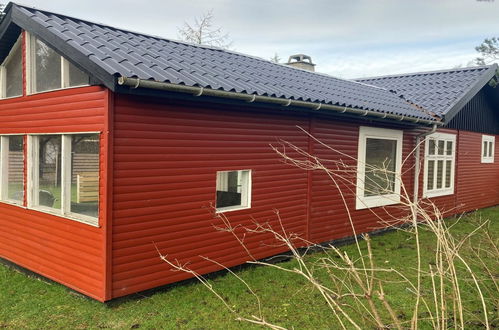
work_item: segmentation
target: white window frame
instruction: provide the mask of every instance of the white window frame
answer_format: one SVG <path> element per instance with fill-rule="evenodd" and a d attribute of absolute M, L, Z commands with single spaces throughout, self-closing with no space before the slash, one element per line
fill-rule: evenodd
<path fill-rule="evenodd" d="M 61 75 L 61 86 L 52 90 L 36 91 L 35 87 L 36 77 L 36 69 L 33 64 L 34 50 L 35 49 L 34 44 L 36 37 L 31 35 L 30 33 L 26 32 L 26 68 L 26 83 L 27 94 L 31 95 L 72 88 L 76 88 L 80 87 L 89 86 L 89 84 L 85 84 L 72 86 L 69 86 L 69 61 L 60 55 Z M 59 53 L 56 51 L 57 55 Z"/>
<path fill-rule="evenodd" d="M 227 212 L 247 209 L 251 208 L 252 184 L 252 171 L 248 169 L 246 170 L 235 170 L 217 171 L 216 176 L 216 191 L 220 187 L 227 184 L 223 182 L 219 182 L 218 177 L 219 179 L 219 173 L 233 172 L 236 171 L 240 173 L 241 182 L 240 187 L 241 185 L 241 204 L 232 206 L 222 207 L 216 208 L 216 213 L 222 213 Z"/>
<path fill-rule="evenodd" d="M 12 58 L 13 54 L 17 47 L 22 47 L 22 38 L 20 35 L 19 37 L 9 52 L 9 53 L 0 66 L 0 99 L 8 99 L 12 98 L 21 97 L 23 96 L 23 90 L 21 90 L 21 94 L 13 96 L 8 97 L 6 96 L 7 90 L 7 84 L 6 77 L 7 75 L 5 67 L 9 62 Z M 22 73 L 21 78 L 22 79 L 23 78 L 23 74 Z"/>
<path fill-rule="evenodd" d="M 97 227 L 99 226 L 99 216 L 95 217 L 71 212 L 71 136 L 78 134 L 100 134 L 100 132 L 82 132 L 72 133 L 52 133 L 28 134 L 27 165 L 27 207 L 34 210 L 59 216 L 69 219 L 88 224 Z M 61 209 L 57 209 L 39 205 L 38 183 L 39 167 L 39 137 L 45 135 L 57 135 L 61 136 Z M 99 204 L 101 203 L 99 198 Z"/>
<path fill-rule="evenodd" d="M 400 182 L 401 175 L 403 135 L 403 131 L 399 130 L 360 126 L 359 131 L 357 167 L 356 203 L 356 210 L 397 204 L 400 203 L 401 180 Z M 396 141 L 395 178 L 394 192 L 391 194 L 372 196 L 364 196 L 365 190 L 365 176 L 366 154 L 366 143 L 368 138 L 391 140 Z"/>
<path fill-rule="evenodd" d="M 0 142 L 1 146 L 0 151 L 0 202 L 19 206 L 23 206 L 24 201 L 9 199 L 8 195 L 9 173 L 9 136 L 20 136 L 24 137 L 24 134 L 7 134 L 0 136 Z M 24 167 L 23 169 L 23 181 L 24 179 Z M 23 188 L 24 190 L 24 183 Z"/>
<path fill-rule="evenodd" d="M 456 156 L 456 134 L 444 133 L 434 133 L 427 136 L 425 140 L 425 151 L 424 172 L 423 197 L 428 198 L 450 195 L 454 194 L 455 184 L 455 170 L 456 164 L 455 160 Z M 430 160 L 434 160 L 434 176 L 433 189 L 429 190 L 427 186 L 428 172 L 428 164 Z M 440 159 L 444 162 L 442 173 L 442 188 L 438 189 L 436 187 L 437 177 L 437 164 Z M 452 160 L 451 168 L 450 183 L 450 187 L 446 188 L 445 186 L 446 170 L 446 161 Z M 435 144 L 435 155 L 429 155 L 429 146 L 431 138 L 437 140 Z M 438 155 L 438 140 L 444 140 L 444 155 Z M 447 141 L 452 141 L 452 155 L 446 155 Z"/>
<path fill-rule="evenodd" d="M 481 152 L 481 163 L 494 163 L 495 145 L 495 136 L 486 135 L 482 135 Z M 483 154 L 486 153 L 486 155 Z M 485 148 L 484 146 L 485 143 Z"/>

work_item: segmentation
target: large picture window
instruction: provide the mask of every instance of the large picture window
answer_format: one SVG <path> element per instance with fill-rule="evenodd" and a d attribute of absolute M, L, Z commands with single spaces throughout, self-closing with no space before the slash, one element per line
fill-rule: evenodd
<path fill-rule="evenodd" d="M 75 66 L 57 53 L 45 43 L 34 36 L 30 35 L 29 40 L 29 81 L 30 93 L 35 93 L 60 89 L 65 88 L 81 86 L 89 84 L 89 77 Z"/>
<path fill-rule="evenodd" d="M 439 133 L 435 133 L 430 135 L 426 138 L 425 145 L 424 188 L 424 197 L 434 197 L 453 194 L 454 192 L 455 155 L 456 136 L 453 134 Z"/>
<path fill-rule="evenodd" d="M 362 209 L 400 203 L 400 176 L 402 157 L 402 148 L 403 132 L 398 130 L 386 129 L 367 127 L 360 127 L 359 132 L 358 162 L 357 167 L 357 188 L 356 209 Z"/>
<path fill-rule="evenodd" d="M 0 136 L 0 200 L 10 203 L 22 205 L 24 201 L 24 136 L 10 135 L 9 136 Z"/>
<path fill-rule="evenodd" d="M 0 67 L 0 98 L 8 98 L 22 96 L 23 94 L 23 78 L 22 61 L 22 57 L 21 36 L 15 44 L 8 55 L 3 62 Z"/>
<path fill-rule="evenodd" d="M 28 181 L 30 185 L 28 197 L 28 207 L 96 225 L 98 224 L 99 198 L 99 134 L 92 134 L 71 134 L 33 135 L 29 136 L 29 159 L 28 163 L 29 173 Z"/>

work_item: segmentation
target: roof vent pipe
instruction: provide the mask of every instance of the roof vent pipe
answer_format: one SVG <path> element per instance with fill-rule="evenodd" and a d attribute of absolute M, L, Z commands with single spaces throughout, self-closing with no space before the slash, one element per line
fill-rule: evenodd
<path fill-rule="evenodd" d="M 289 57 L 287 65 L 314 72 L 315 70 L 315 65 L 312 61 L 310 56 L 302 54 L 297 54 Z"/>

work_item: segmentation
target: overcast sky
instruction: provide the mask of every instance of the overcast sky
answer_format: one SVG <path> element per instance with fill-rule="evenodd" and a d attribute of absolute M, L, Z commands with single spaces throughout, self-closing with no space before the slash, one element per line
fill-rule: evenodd
<path fill-rule="evenodd" d="M 178 39 L 178 27 L 212 9 L 215 17 L 215 24 L 231 35 L 234 50 L 269 60 L 276 52 L 285 62 L 290 54 L 307 53 L 317 65 L 315 70 L 338 77 L 349 78 L 441 69 L 466 66 L 478 55 L 474 49 L 485 37 L 499 36 L 499 0 L 304 0 L 300 1 L 290 0 L 192 0 L 175 1 L 165 0 L 88 0 L 80 1 L 58 0 L 23 0 L 18 3 L 110 25 L 167 38 Z"/>

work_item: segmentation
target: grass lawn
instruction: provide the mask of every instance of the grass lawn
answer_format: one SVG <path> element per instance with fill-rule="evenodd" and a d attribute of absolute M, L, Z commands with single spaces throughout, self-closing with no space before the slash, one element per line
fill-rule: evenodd
<path fill-rule="evenodd" d="M 98 328 L 184 328 L 192 329 L 245 328 L 257 328 L 256 326 L 234 320 L 235 315 L 228 312 L 221 302 L 201 284 L 194 282 L 175 286 L 143 296 L 135 295 L 106 304 L 102 304 L 79 295 L 58 284 L 24 274 L 0 263 L 0 328 L 65 328 L 69 329 Z M 319 294 L 303 278 L 268 267 L 249 267 L 236 272 L 245 279 L 260 296 L 263 306 L 263 313 L 269 321 L 286 327 L 323 329 L 338 327 L 335 319 Z M 407 276 L 412 277 L 415 264 L 415 249 L 412 235 L 400 230 L 371 238 L 373 251 L 378 264 L 404 270 Z M 482 258 L 497 279 L 499 268 L 499 261 L 486 251 L 491 248 L 478 232 L 461 250 L 461 254 L 470 257 L 472 267 L 477 273 L 482 285 L 487 302 L 489 320 L 492 326 L 499 327 L 498 311 L 499 297 L 490 277 L 485 276 L 485 267 L 472 257 L 470 248 L 483 247 Z M 226 298 L 227 303 L 248 316 L 258 313 L 255 299 L 237 279 L 229 275 L 222 275 L 209 280 Z M 499 228 L 499 206 L 474 212 L 459 220 L 448 219 L 448 223 L 453 225 L 452 230 L 455 236 L 463 237 L 470 233 L 481 220 L 490 219 L 488 229 L 497 243 Z M 397 316 L 402 321 L 409 321 L 413 301 L 406 285 L 394 280 L 385 290 Z M 479 321 L 482 317 L 476 291 L 471 282 L 462 280 L 462 290 L 467 328 L 480 328 Z M 434 252 L 434 237 L 425 231 L 422 237 L 423 264 L 427 266 Z M 351 245 L 340 248 L 355 256 L 356 246 Z M 308 255 L 311 262 L 325 256 L 322 252 Z M 294 260 L 278 265 L 291 268 L 297 264 Z M 429 324 L 422 324 L 422 328 L 429 328 Z M 465 272 L 464 268 L 459 268 L 457 272 Z"/>

